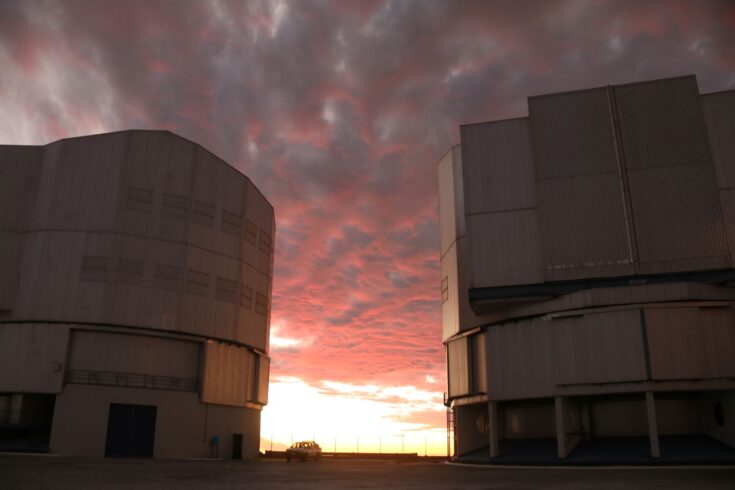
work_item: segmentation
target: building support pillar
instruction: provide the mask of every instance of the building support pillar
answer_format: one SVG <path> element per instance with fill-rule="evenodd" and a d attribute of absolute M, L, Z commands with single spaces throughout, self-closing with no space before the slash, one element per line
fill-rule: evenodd
<path fill-rule="evenodd" d="M 569 401 L 564 397 L 556 396 L 555 399 L 556 438 L 557 438 L 557 455 L 559 459 L 563 459 L 568 456 L 580 441 L 579 434 L 569 434 L 570 430 L 570 410 Z"/>
<path fill-rule="evenodd" d="M 660 458 L 660 451 L 655 404 L 654 393 L 649 391 L 645 393 L 646 410 L 648 426 L 650 449 L 651 458 Z"/>
<path fill-rule="evenodd" d="M 490 458 L 496 458 L 499 454 L 499 440 L 500 442 L 499 433 L 499 403 L 491 400 L 488 404 L 488 424 L 489 446 L 489 454 Z"/>
<path fill-rule="evenodd" d="M 581 417 L 581 424 L 583 439 L 587 441 L 591 440 L 592 436 L 591 417 L 590 401 L 586 401 L 580 405 Z"/>

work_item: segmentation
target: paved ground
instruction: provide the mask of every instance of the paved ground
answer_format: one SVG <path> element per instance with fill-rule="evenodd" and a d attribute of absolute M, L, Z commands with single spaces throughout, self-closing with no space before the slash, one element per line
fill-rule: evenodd
<path fill-rule="evenodd" d="M 54 457 L 0 456 L 0 489 L 158 489 L 162 488 L 189 489 L 225 489 L 234 488 L 282 489 L 289 488 L 326 490 L 367 488 L 452 489 L 603 489 L 734 489 L 735 485 L 735 468 L 631 468 L 584 468 L 580 469 L 506 468 L 479 466 L 457 466 L 440 463 L 401 463 L 366 461 L 325 461 L 302 463 L 289 463 L 277 460 L 264 460 L 249 462 L 158 461 L 140 460 L 78 459 Z"/>
<path fill-rule="evenodd" d="M 470 463 L 518 464 L 585 465 L 642 465 L 646 466 L 673 465 L 735 465 L 735 450 L 713 439 L 703 435 L 686 435 L 682 436 L 660 436 L 661 458 L 651 458 L 648 437 L 631 437 L 597 438 L 587 441 L 582 441 L 563 462 L 557 459 L 557 444 L 555 439 L 527 439 L 505 440 L 500 443 L 501 455 L 493 460 L 489 460 L 489 446 L 484 447 L 458 458 L 459 461 Z"/>

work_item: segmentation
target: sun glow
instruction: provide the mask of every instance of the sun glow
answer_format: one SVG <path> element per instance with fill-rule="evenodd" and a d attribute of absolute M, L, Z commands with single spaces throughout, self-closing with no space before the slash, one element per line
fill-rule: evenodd
<path fill-rule="evenodd" d="M 261 450 L 277 450 L 286 448 L 293 442 L 303 440 L 314 440 L 321 445 L 324 451 L 350 452 L 417 453 L 421 455 L 446 455 L 447 439 L 441 393 L 423 391 L 411 386 L 394 386 L 358 385 L 324 380 L 316 387 L 296 377 L 277 377 L 271 381 L 269 392 L 269 402 L 262 415 L 261 430 Z"/>

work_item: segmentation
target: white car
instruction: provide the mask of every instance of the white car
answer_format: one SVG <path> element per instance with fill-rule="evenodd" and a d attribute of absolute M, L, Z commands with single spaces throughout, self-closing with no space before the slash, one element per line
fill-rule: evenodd
<path fill-rule="evenodd" d="M 286 450 L 286 458 L 289 462 L 293 459 L 299 459 L 302 461 L 306 461 L 310 458 L 316 460 L 320 458 L 322 451 L 319 445 L 313 441 L 302 441 L 294 443 L 291 447 Z"/>

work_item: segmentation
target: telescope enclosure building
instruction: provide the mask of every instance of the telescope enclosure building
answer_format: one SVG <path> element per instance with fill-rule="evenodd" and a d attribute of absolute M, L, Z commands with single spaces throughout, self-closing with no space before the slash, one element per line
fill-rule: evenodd
<path fill-rule="evenodd" d="M 274 234 L 274 209 L 247 177 L 204 148 L 170 132 L 133 130 L 60 140 L 44 146 L 0 146 L 0 450 L 53 452 L 64 455 L 175 458 L 203 457 L 254 458 L 259 452 L 260 413 L 267 400 L 269 367 L 268 344 Z"/>
<path fill-rule="evenodd" d="M 643 442 L 646 458 L 666 457 L 668 441 L 692 435 L 735 448 L 735 90 L 700 95 L 695 76 L 673 78 L 529 97 L 527 117 L 461 126 L 461 142 L 444 156 L 438 165 L 440 206 L 442 319 L 448 366 L 448 405 L 453 410 L 454 456 L 482 453 L 491 462 L 526 440 L 552 441 L 553 458 L 566 459 L 580 444 L 622 437 Z"/>

